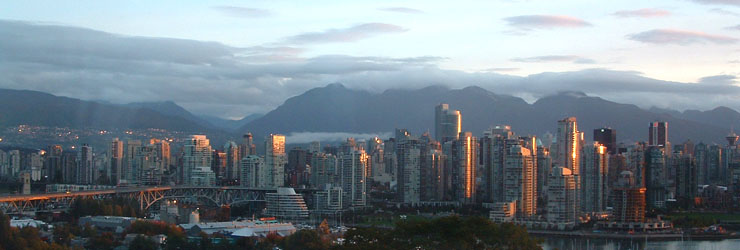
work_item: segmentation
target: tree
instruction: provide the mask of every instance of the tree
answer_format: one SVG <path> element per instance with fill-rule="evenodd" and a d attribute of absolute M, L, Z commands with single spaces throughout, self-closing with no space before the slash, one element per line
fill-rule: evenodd
<path fill-rule="evenodd" d="M 129 249 L 142 250 L 156 250 L 159 248 L 158 247 L 155 242 L 148 238 L 143 236 L 139 235 L 129 244 Z"/>
<path fill-rule="evenodd" d="M 109 232 L 104 232 L 92 238 L 88 247 L 92 249 L 108 250 L 114 248 L 118 245 L 115 240 L 113 234 Z"/>
<path fill-rule="evenodd" d="M 287 237 L 283 239 L 280 245 L 287 250 L 297 249 L 316 250 L 321 250 L 329 248 L 329 243 L 322 240 L 320 236 L 317 231 L 313 230 L 307 230 L 303 229 L 305 230 L 300 230 Z"/>

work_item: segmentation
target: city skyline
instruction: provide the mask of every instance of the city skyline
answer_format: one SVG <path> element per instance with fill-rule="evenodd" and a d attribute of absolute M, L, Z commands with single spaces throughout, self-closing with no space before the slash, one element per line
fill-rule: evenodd
<path fill-rule="evenodd" d="M 50 2 L 11 3 L 0 11 L 0 30 L 14 39 L 5 43 L 3 48 L 14 53 L 3 53 L 4 74 L 14 76 L 0 82 L 2 88 L 43 90 L 58 95 L 117 103 L 172 100 L 198 114 L 209 114 L 234 119 L 250 114 L 267 112 L 287 99 L 311 88 L 339 81 L 352 88 L 379 92 L 391 88 L 417 88 L 438 84 L 458 88 L 477 84 L 494 92 L 519 96 L 530 102 L 540 97 L 560 91 L 580 91 L 620 102 L 634 103 L 645 108 L 652 106 L 682 109 L 708 109 L 721 105 L 737 108 L 738 46 L 737 16 L 740 11 L 735 1 L 698 1 L 625 2 L 611 3 L 528 1 L 499 1 L 460 4 L 453 6 L 428 2 L 382 3 L 352 2 L 343 4 L 270 2 L 228 3 L 167 2 L 125 6 L 112 3 L 85 3 L 86 8 L 74 8 L 80 3 Z M 197 14 L 197 21 L 182 17 Z M 18 77 L 32 71 L 36 76 Z M 64 6 L 75 10 L 62 13 Z M 146 12 L 137 11 L 136 6 L 146 8 Z M 595 10 L 583 13 L 583 7 Z"/>

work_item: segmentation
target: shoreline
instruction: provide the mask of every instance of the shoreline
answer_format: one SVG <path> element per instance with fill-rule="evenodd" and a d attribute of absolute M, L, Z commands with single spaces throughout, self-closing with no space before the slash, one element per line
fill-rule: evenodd
<path fill-rule="evenodd" d="M 688 235 L 677 233 L 666 233 L 644 234 L 633 234 L 611 233 L 597 233 L 581 231 L 555 231 L 533 230 L 528 230 L 529 234 L 536 237 L 546 237 L 569 238 L 609 239 L 620 240 L 636 240 L 659 241 L 665 241 L 682 240 L 686 241 L 701 240 L 708 240 L 712 241 L 716 240 L 735 239 L 740 239 L 740 234 L 732 233 L 734 234 L 714 235 Z"/>

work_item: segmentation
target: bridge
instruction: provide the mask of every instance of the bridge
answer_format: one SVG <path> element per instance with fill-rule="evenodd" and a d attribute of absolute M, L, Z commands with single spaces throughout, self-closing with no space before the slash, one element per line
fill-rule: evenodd
<path fill-rule="evenodd" d="M 265 193 L 272 193 L 277 192 L 274 188 L 217 187 L 174 186 L 165 186 L 161 187 L 144 187 L 124 188 L 58 193 L 50 193 L 23 195 L 16 195 L 0 197 L 0 210 L 7 214 L 21 214 L 33 212 L 48 212 L 67 211 L 76 199 L 84 198 L 97 199 L 105 199 L 122 197 L 137 200 L 142 211 L 145 211 L 157 202 L 163 199 L 175 199 L 194 198 L 206 201 L 217 206 L 254 202 L 265 202 Z M 310 193 L 315 190 L 305 189 L 295 189 L 300 193 Z"/>

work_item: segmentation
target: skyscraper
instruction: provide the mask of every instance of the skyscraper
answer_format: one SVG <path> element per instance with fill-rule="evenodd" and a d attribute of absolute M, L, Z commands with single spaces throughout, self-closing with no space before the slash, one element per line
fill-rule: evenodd
<path fill-rule="evenodd" d="M 269 169 L 271 178 L 269 186 L 274 187 L 280 187 L 284 186 L 285 176 L 284 168 L 287 161 L 287 157 L 285 149 L 285 136 L 278 134 L 272 134 L 266 137 L 265 144 L 265 148 L 266 152 L 265 159 L 265 167 Z"/>
<path fill-rule="evenodd" d="M 95 175 L 96 169 L 95 169 L 93 148 L 87 144 L 83 144 L 78 153 L 78 163 L 76 171 L 76 184 L 93 184 L 95 180 Z"/>
<path fill-rule="evenodd" d="M 575 182 L 576 195 L 575 198 L 575 204 L 579 209 L 576 210 L 580 211 L 580 195 L 581 181 L 580 177 L 581 169 L 580 170 L 582 147 L 584 139 L 583 133 L 578 130 L 577 121 L 576 117 L 568 117 L 558 122 L 557 145 L 554 166 L 560 166 L 569 169 L 572 176 Z"/>
<path fill-rule="evenodd" d="M 645 199 L 646 189 L 639 186 L 635 181 L 633 173 L 629 171 L 623 171 L 620 175 L 619 180 L 613 189 L 612 194 L 613 199 L 612 202 L 613 206 L 612 217 L 615 222 L 619 223 L 644 222 L 646 205 L 645 207 Z"/>
<path fill-rule="evenodd" d="M 580 157 L 583 138 L 583 133 L 578 130 L 577 121 L 575 117 L 569 117 L 562 120 L 558 121 L 557 148 L 555 163 L 571 170 L 574 175 L 578 175 L 580 172 Z"/>
<path fill-rule="evenodd" d="M 532 216 L 536 213 L 537 197 L 536 184 L 535 157 L 532 151 L 521 144 L 510 143 L 507 147 L 505 154 L 504 183 L 504 198 L 505 202 L 516 202 L 516 214 L 520 217 L 528 217 Z"/>
<path fill-rule="evenodd" d="M 611 128 L 605 127 L 606 128 L 594 129 L 593 134 L 593 141 L 598 143 L 606 147 L 608 153 L 613 154 L 617 153 L 616 130 Z"/>
<path fill-rule="evenodd" d="M 667 147 L 670 151 L 670 145 L 668 139 L 668 122 L 661 122 L 657 121 L 655 122 L 651 122 L 649 126 L 649 137 L 648 146 L 654 146 Z"/>
<path fill-rule="evenodd" d="M 114 138 L 111 143 L 110 151 L 109 155 L 110 159 L 109 165 L 110 164 L 108 176 L 110 179 L 112 184 L 118 185 L 123 176 L 122 174 L 123 167 L 124 149 L 124 145 L 123 141 L 119 140 L 118 138 Z"/>
<path fill-rule="evenodd" d="M 596 142 L 583 148 L 583 162 L 581 170 L 582 172 L 580 176 L 582 185 L 581 190 L 581 211 L 588 213 L 596 213 L 606 211 L 608 195 L 608 172 L 609 156 L 607 153 L 607 148 Z"/>
<path fill-rule="evenodd" d="M 578 210 L 577 207 L 577 196 L 576 181 L 570 169 L 562 167 L 555 167 L 551 173 L 548 182 L 547 222 L 554 223 L 561 229 L 569 228 L 575 225 Z"/>
<path fill-rule="evenodd" d="M 460 135 L 459 139 L 451 141 L 450 148 L 449 166 L 452 171 L 452 189 L 455 196 L 456 200 L 466 204 L 475 203 L 476 199 L 477 185 L 476 180 L 478 176 L 478 159 L 477 155 L 478 147 L 478 141 L 476 137 L 472 136 L 472 132 L 465 132 Z"/>
<path fill-rule="evenodd" d="M 367 187 L 367 154 L 361 149 L 353 149 L 348 152 L 341 153 L 338 159 L 341 173 L 341 186 L 344 192 L 344 196 L 343 199 L 345 206 L 359 207 L 366 205 Z"/>
<path fill-rule="evenodd" d="M 243 158 L 249 155 L 256 155 L 257 153 L 255 144 L 253 142 L 253 136 L 251 133 L 243 134 L 243 138 L 242 143 L 239 147 L 239 155 L 240 153 L 239 159 Z"/>
<path fill-rule="evenodd" d="M 234 142 L 229 140 L 224 146 L 224 151 L 226 154 L 226 161 L 225 178 L 230 181 L 236 180 L 240 178 L 240 174 L 241 170 L 240 162 L 241 158 L 240 157 L 239 146 Z"/>
<path fill-rule="evenodd" d="M 644 178 L 643 182 L 646 188 L 646 203 L 648 208 L 661 208 L 665 206 L 667 188 L 666 170 L 667 156 L 664 151 L 665 149 L 659 146 L 651 146 L 646 149 L 645 158 Z"/>
<path fill-rule="evenodd" d="M 262 170 L 264 167 L 264 160 L 262 157 L 255 155 L 249 155 L 241 159 L 241 172 L 240 185 L 243 187 L 252 187 L 250 188 L 264 187 L 263 185 L 266 180 L 266 176 L 264 175 Z"/>
<path fill-rule="evenodd" d="M 209 139 L 204 135 L 192 135 L 185 143 L 183 150 L 183 167 L 184 173 L 183 182 L 188 185 L 199 186 L 211 186 L 215 185 L 215 173 L 211 170 L 212 160 L 212 150 Z"/>
<path fill-rule="evenodd" d="M 514 139 L 514 135 L 509 125 L 497 125 L 484 132 L 483 136 L 480 140 L 480 156 L 483 172 L 479 174 L 483 177 L 482 182 L 482 192 L 479 192 L 485 197 L 480 197 L 483 201 L 490 202 L 504 202 L 504 171 L 505 155 L 508 140 Z"/>
<path fill-rule="evenodd" d="M 460 134 L 462 131 L 461 122 L 462 124 L 462 119 L 461 114 L 459 110 L 449 110 L 449 104 L 441 104 L 435 107 L 435 140 L 439 141 L 442 143 L 452 140 L 458 139 Z"/>

